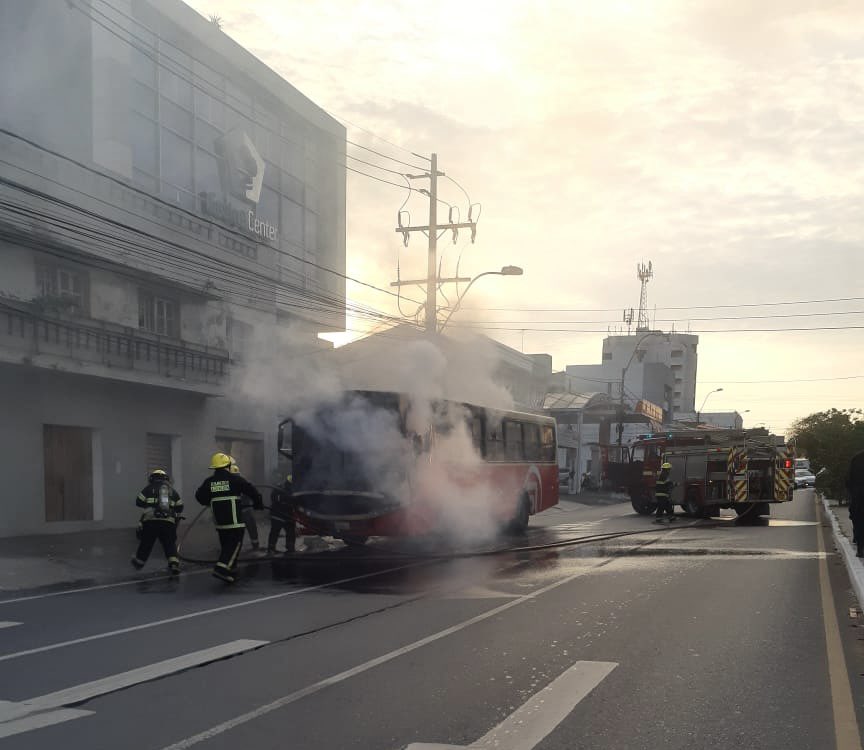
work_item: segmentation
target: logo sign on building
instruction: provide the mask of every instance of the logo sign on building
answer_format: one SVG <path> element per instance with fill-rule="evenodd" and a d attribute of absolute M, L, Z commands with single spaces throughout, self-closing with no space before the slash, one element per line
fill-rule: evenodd
<path fill-rule="evenodd" d="M 654 422 L 662 423 L 663 419 L 663 411 L 661 407 L 654 403 L 644 399 L 638 401 L 635 408 L 635 412 L 646 416 Z"/>
<path fill-rule="evenodd" d="M 261 196 L 266 163 L 260 155 L 246 132 L 235 129 L 218 138 L 215 145 L 219 160 L 219 173 L 223 194 L 222 199 L 212 193 L 201 193 L 201 208 L 204 213 L 231 224 L 264 240 L 276 240 L 278 227 L 257 215 L 257 208 Z"/>

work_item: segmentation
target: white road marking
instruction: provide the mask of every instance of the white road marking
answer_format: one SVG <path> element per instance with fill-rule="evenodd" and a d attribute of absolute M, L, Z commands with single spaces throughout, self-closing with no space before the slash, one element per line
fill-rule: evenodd
<path fill-rule="evenodd" d="M 76 709 L 62 709 L 28 716 L 0 724 L 0 739 L 79 718 L 93 714 L 91 711 Z"/>
<path fill-rule="evenodd" d="M 819 579 L 828 666 L 830 691 L 832 703 L 835 733 L 836 750 L 861 750 L 862 746 L 853 696 L 851 692 L 848 666 L 846 662 L 840 635 L 839 625 L 834 608 L 834 596 L 828 571 L 827 561 L 823 558 L 819 563 Z M 816 527 L 817 545 L 820 552 L 825 551 L 821 528 Z"/>
<path fill-rule="evenodd" d="M 492 617 L 581 577 L 614 560 L 610 559 L 602 563 L 570 575 L 535 591 L 518 597 L 462 622 L 437 632 L 405 646 L 369 660 L 351 668 L 325 678 L 276 700 L 214 726 L 204 731 L 166 747 L 162 750 L 182 750 L 222 734 L 236 727 L 252 721 L 338 683 L 365 672 Z"/>
<path fill-rule="evenodd" d="M 63 590 L 41 594 L 30 595 L 9 599 L 0 600 L 0 605 L 12 604 L 78 593 L 122 587 L 166 580 L 177 580 L 177 576 L 166 575 L 140 578 L 118 582 Z M 210 567 L 205 570 L 199 570 L 181 573 L 180 579 L 212 572 Z"/>
<path fill-rule="evenodd" d="M 72 704 L 77 704 L 119 690 L 150 681 L 187 669 L 205 664 L 252 650 L 269 643 L 268 641 L 242 639 L 168 659 L 104 678 L 75 686 L 20 702 L 3 702 L 0 706 L 0 729 L 8 722 L 19 720 L 30 715 L 54 710 Z"/>
<path fill-rule="evenodd" d="M 19 626 L 23 623 L 18 622 L 8 621 L 0 621 L 0 629 L 10 628 L 12 627 Z"/>
<path fill-rule="evenodd" d="M 160 620 L 149 622 L 79 638 L 46 645 L 8 654 L 0 655 L 0 662 L 75 645 L 182 621 L 292 596 L 381 575 L 422 565 L 428 565 L 428 562 L 420 562 L 337 580 L 331 582 L 266 596 L 244 601 L 198 611 Z"/>
<path fill-rule="evenodd" d="M 574 708 L 614 670 L 618 663 L 606 662 L 579 661 L 533 696 L 502 722 L 481 738 L 467 747 L 473 749 L 495 748 L 499 750 L 532 750 L 538 744 L 570 714 Z M 405 750 L 466 750 L 466 746 L 420 743 L 411 743 Z"/>

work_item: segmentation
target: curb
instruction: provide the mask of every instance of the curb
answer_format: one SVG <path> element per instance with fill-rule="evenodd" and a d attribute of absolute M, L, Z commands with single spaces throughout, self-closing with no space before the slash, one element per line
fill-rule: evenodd
<path fill-rule="evenodd" d="M 850 542 L 842 532 L 837 519 L 826 498 L 821 496 L 823 506 L 832 524 L 835 543 L 841 552 L 859 604 L 864 606 L 864 564 L 857 558 Z"/>

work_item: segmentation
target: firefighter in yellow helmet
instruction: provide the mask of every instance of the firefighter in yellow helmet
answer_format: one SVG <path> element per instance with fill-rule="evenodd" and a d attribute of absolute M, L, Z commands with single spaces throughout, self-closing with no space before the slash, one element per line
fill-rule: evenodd
<path fill-rule="evenodd" d="M 252 500 L 255 508 L 260 509 L 263 505 L 261 493 L 238 473 L 231 473 L 232 458 L 223 452 L 217 452 L 211 457 L 210 467 L 213 471 L 212 475 L 205 479 L 194 495 L 200 504 L 211 508 L 221 547 L 220 555 L 213 571 L 214 576 L 228 583 L 234 583 L 236 567 L 243 541 L 245 526 L 242 516 L 241 497 L 247 494 Z"/>
<path fill-rule="evenodd" d="M 664 461 L 658 474 L 655 486 L 655 498 L 657 505 L 655 522 L 662 523 L 665 514 L 670 522 L 675 520 L 674 511 L 674 507 L 671 501 L 671 495 L 673 484 L 670 477 L 670 473 L 672 467 L 670 463 Z"/>
<path fill-rule="evenodd" d="M 163 469 L 155 469 L 148 475 L 148 484 L 136 497 L 136 506 L 146 509 L 140 518 L 139 533 L 140 544 L 130 563 L 137 569 L 143 568 L 157 539 L 162 545 L 171 575 L 179 575 L 180 565 L 177 548 L 177 522 L 183 511 L 183 501 L 171 484 L 169 475 Z"/>
<path fill-rule="evenodd" d="M 259 550 L 260 546 L 258 530 L 256 520 L 253 512 L 254 504 L 253 499 L 244 494 L 241 498 L 242 517 L 251 542 L 252 550 Z M 232 456 L 232 462 L 230 468 L 230 472 L 236 475 L 240 475 L 240 468 Z"/>

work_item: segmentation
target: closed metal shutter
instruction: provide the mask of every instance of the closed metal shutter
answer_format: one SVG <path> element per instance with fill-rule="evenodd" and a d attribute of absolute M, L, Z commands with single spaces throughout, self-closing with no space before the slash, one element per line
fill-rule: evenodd
<path fill-rule="evenodd" d="M 172 436 L 160 434 L 148 433 L 146 436 L 146 466 L 148 474 L 156 469 L 162 469 L 172 476 Z"/>

